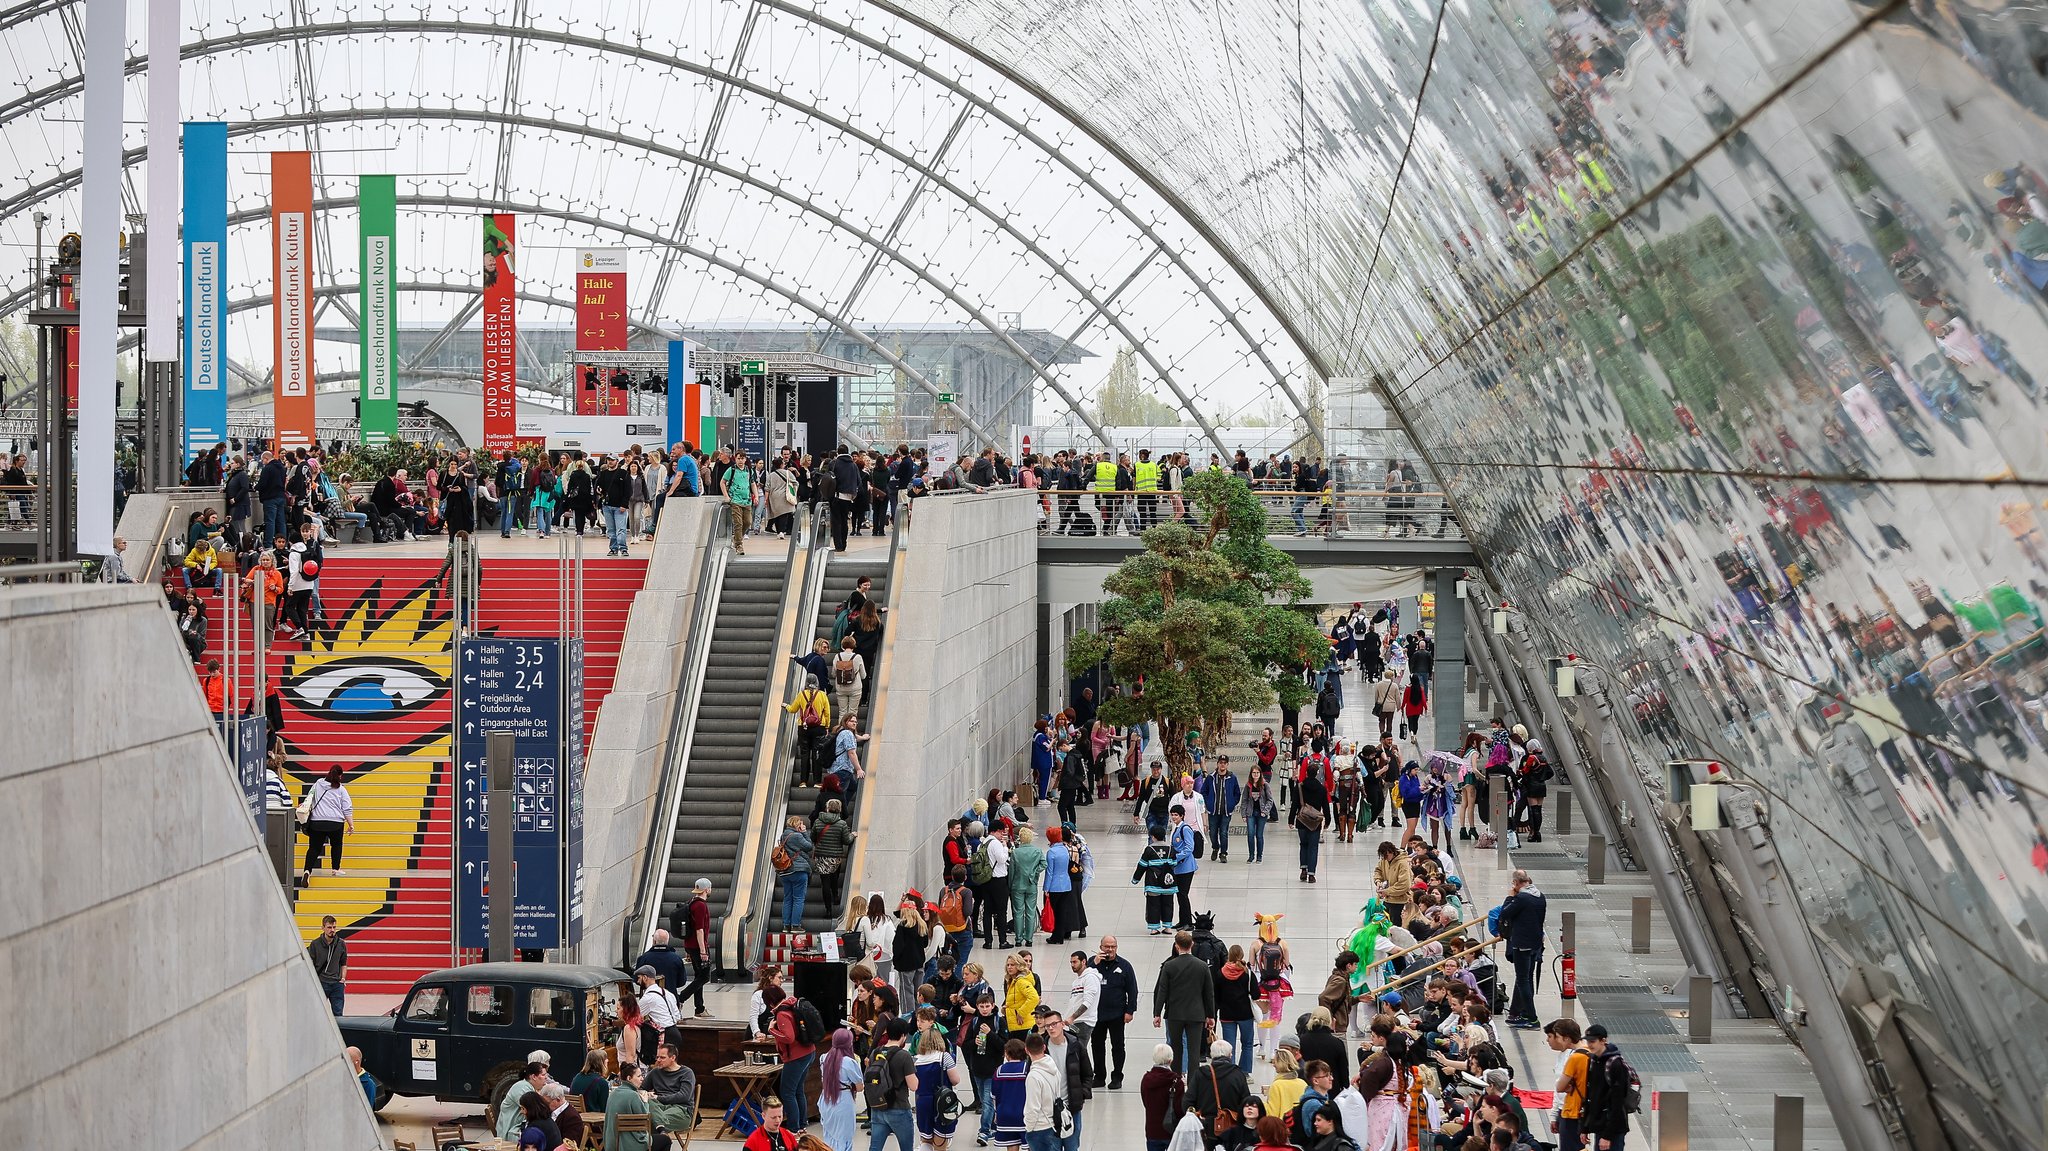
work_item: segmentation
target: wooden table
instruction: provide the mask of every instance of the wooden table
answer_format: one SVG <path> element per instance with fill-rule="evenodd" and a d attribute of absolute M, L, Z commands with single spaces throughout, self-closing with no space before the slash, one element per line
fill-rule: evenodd
<path fill-rule="evenodd" d="M 741 1134 L 724 1118 L 725 1114 L 735 1113 L 754 1101 L 762 1089 L 769 1081 L 779 1078 L 782 1069 L 779 1064 L 763 1065 L 738 1061 L 715 1068 L 713 1074 L 728 1083 L 734 1097 L 734 1103 L 726 1112 L 722 1112 L 718 1131 L 713 1139 L 722 1139 L 727 1136 Z"/>

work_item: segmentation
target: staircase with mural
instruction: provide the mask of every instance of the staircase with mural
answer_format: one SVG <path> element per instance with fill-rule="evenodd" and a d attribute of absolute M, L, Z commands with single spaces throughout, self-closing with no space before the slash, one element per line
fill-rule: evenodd
<path fill-rule="evenodd" d="M 294 915 L 306 939 L 318 934 L 323 915 L 335 915 L 350 947 L 349 992 L 396 995 L 419 974 L 451 963 L 451 675 L 453 624 L 441 558 L 389 556 L 368 548 L 330 549 L 320 583 L 326 622 L 306 636 L 279 640 L 267 653 L 268 684 L 278 695 L 288 756 L 287 784 L 296 799 L 331 767 L 341 766 L 354 807 L 355 831 L 346 837 L 341 875 L 318 869 L 296 893 Z M 485 551 L 476 623 L 479 632 L 523 636 L 558 635 L 559 564 L 549 558 L 493 558 Z M 585 564 L 583 630 L 586 643 L 585 732 L 595 730 L 595 710 L 612 683 L 629 605 L 644 579 L 646 560 L 602 560 Z M 209 654 L 218 654 L 223 639 L 216 624 Z M 301 838 L 293 865 L 304 862 Z"/>

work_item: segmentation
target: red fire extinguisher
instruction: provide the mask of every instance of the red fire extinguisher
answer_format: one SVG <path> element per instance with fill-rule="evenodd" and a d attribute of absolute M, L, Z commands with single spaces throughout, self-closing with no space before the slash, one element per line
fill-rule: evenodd
<path fill-rule="evenodd" d="M 1560 997 L 1565 1001 L 1575 1000 L 1577 996 L 1576 967 L 1575 953 L 1569 950 L 1563 952 L 1561 958 L 1560 987 Z"/>

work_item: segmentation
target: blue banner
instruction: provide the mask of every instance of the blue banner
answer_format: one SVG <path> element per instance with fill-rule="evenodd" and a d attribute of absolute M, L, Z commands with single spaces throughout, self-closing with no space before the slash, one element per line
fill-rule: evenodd
<path fill-rule="evenodd" d="M 582 866 L 584 813 L 583 808 L 583 787 L 585 767 L 584 684 L 584 640 L 572 639 L 565 642 L 564 709 L 567 716 L 566 783 L 567 835 L 564 870 L 568 911 L 563 946 L 572 947 L 581 943 L 584 917 L 584 890 Z"/>
<path fill-rule="evenodd" d="M 225 346 L 227 253 L 227 124 L 223 122 L 187 122 L 183 130 L 184 379 L 183 392 L 185 463 L 227 438 L 227 355 Z"/>
<path fill-rule="evenodd" d="M 458 770 L 456 882 L 459 947 L 479 949 L 488 946 L 488 883 L 501 881 L 515 882 L 513 944 L 520 948 L 554 948 L 566 945 L 564 869 L 568 846 L 568 785 L 563 743 L 563 708 L 567 677 L 560 640 L 486 637 L 461 641 L 457 650 L 458 698 L 455 739 Z M 488 776 L 485 737 L 492 732 L 511 732 L 515 737 L 513 792 L 513 877 L 494 877 L 488 868 Z"/>
<path fill-rule="evenodd" d="M 686 341 L 672 339 L 668 344 L 666 445 L 671 447 L 685 440 L 684 427 L 687 404 L 687 390 L 690 380 L 689 356 Z"/>
<path fill-rule="evenodd" d="M 764 458 L 767 446 L 767 434 L 766 421 L 763 417 L 753 416 L 737 416 L 735 422 L 738 447 L 751 460 L 758 461 Z"/>

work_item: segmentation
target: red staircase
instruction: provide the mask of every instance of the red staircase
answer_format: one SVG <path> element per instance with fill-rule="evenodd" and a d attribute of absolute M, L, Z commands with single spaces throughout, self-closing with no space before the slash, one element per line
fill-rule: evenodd
<path fill-rule="evenodd" d="M 296 895 L 294 910 L 303 937 L 317 936 L 323 915 L 335 915 L 350 946 L 349 991 L 390 995 L 404 991 L 419 974 L 451 963 L 451 700 L 452 624 L 440 558 L 388 558 L 371 548 L 329 549 L 320 582 L 327 626 L 306 637 L 278 641 L 268 652 L 268 684 L 279 696 L 290 765 L 286 779 L 295 799 L 333 765 L 343 766 L 355 811 L 355 833 L 346 838 L 342 875 L 316 873 Z M 645 578 L 645 559 L 602 559 L 585 564 L 585 738 L 595 729 L 596 711 L 613 680 L 630 604 Z M 476 624 L 481 632 L 525 636 L 556 636 L 559 565 L 552 559 L 493 559 L 485 554 Z M 210 654 L 221 653 L 219 604 L 209 592 Z M 245 650 L 250 637 L 245 613 L 242 635 Z"/>

